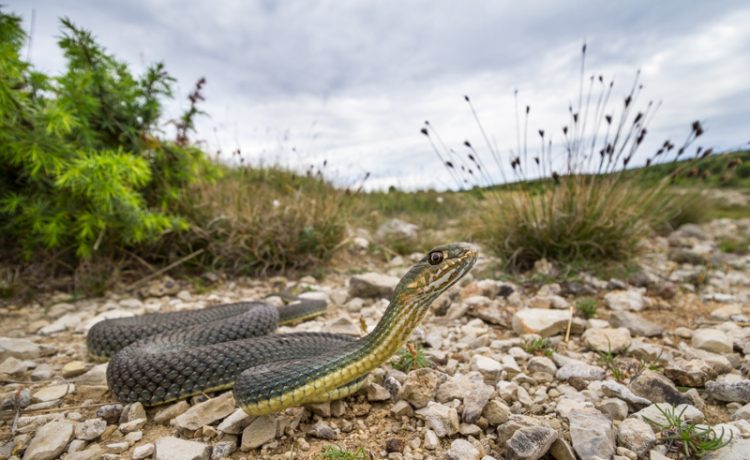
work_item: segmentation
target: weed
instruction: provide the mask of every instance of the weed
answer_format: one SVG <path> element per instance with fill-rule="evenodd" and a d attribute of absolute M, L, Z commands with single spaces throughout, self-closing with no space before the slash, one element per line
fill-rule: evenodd
<path fill-rule="evenodd" d="M 711 426 L 700 426 L 696 424 L 687 422 L 683 419 L 683 415 L 688 406 L 684 406 L 679 412 L 672 405 L 667 405 L 667 408 L 662 408 L 662 405 L 655 404 L 664 419 L 664 421 L 644 418 L 657 429 L 660 442 L 666 445 L 669 451 L 681 455 L 686 459 L 700 458 L 727 445 L 732 441 L 733 435 L 731 431 L 728 439 L 724 439 L 725 432 L 722 427 L 721 434 L 717 434 Z"/>
<path fill-rule="evenodd" d="M 735 238 L 723 238 L 718 241 L 718 246 L 721 251 L 727 253 L 731 253 L 743 255 L 750 252 L 750 240 L 739 240 Z"/>
<path fill-rule="evenodd" d="M 323 449 L 322 453 L 322 458 L 328 460 L 372 460 L 374 457 L 361 447 L 354 451 L 348 450 L 337 445 L 335 446 L 331 445 Z"/>
<path fill-rule="evenodd" d="M 396 369 L 407 373 L 413 370 L 422 368 L 431 367 L 431 362 L 425 355 L 423 349 L 419 346 L 415 346 L 411 343 L 408 343 L 406 347 L 401 350 L 391 362 L 391 366 Z"/>
<path fill-rule="evenodd" d="M 598 303 L 596 299 L 592 298 L 581 298 L 576 301 L 576 308 L 586 319 L 590 319 L 594 317 L 597 313 Z"/>
<path fill-rule="evenodd" d="M 559 152 L 554 151 L 551 134 L 539 129 L 538 147 L 530 147 L 528 139 L 530 106 L 526 106 L 521 123 L 516 92 L 517 145 L 506 159 L 490 140 L 469 97 L 464 96 L 490 156 L 489 161 L 466 139 L 463 153 L 447 147 L 435 129 L 427 121 L 421 132 L 429 139 L 436 155 L 459 187 L 483 187 L 480 216 L 475 235 L 513 268 L 528 270 L 541 258 L 564 263 L 578 260 L 601 261 L 627 261 L 635 254 L 640 240 L 654 227 L 662 223 L 676 212 L 669 204 L 665 189 L 686 170 L 712 154 L 712 150 L 699 148 L 694 154 L 687 154 L 688 149 L 704 132 L 699 121 L 694 122 L 684 143 L 678 146 L 668 140 L 645 161 L 647 165 L 663 164 L 668 171 L 656 181 L 642 181 L 638 172 L 629 169 L 648 131 L 648 125 L 658 105 L 651 102 L 640 108 L 636 108 L 642 87 L 637 73 L 633 86 L 625 95 L 618 111 L 610 108 L 614 82 L 605 82 L 602 75 L 585 77 L 586 44 L 582 49 L 580 90 L 576 103 L 569 106 L 569 123 L 563 126 Z M 692 156 L 691 162 L 684 164 L 678 162 Z"/>
<path fill-rule="evenodd" d="M 548 339 L 539 337 L 539 338 L 526 339 L 524 342 L 523 349 L 528 353 L 534 355 L 551 357 L 554 353 L 554 348 L 551 343 Z"/>
<path fill-rule="evenodd" d="M 610 371 L 612 375 L 618 382 L 622 382 L 625 377 L 625 372 L 620 367 L 616 361 L 616 354 L 612 352 L 611 347 L 609 343 L 607 352 L 599 351 L 598 353 L 600 362 Z"/>

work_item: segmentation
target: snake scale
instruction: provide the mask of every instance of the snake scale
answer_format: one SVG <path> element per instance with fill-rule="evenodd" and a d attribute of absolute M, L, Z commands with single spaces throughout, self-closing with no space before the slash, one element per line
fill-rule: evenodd
<path fill-rule="evenodd" d="M 408 271 L 400 281 L 383 316 L 372 332 L 358 339 L 344 335 L 325 333 L 303 333 L 271 334 L 277 325 L 303 320 L 325 312 L 323 301 L 305 300 L 278 308 L 261 302 L 229 304 L 195 311 L 164 313 L 106 320 L 94 325 L 87 336 L 88 351 L 95 360 L 111 359 L 107 369 L 108 386 L 115 397 L 124 402 L 139 402 L 152 406 L 206 392 L 232 388 L 236 402 L 250 415 L 270 414 L 289 407 L 341 398 L 358 390 L 369 372 L 381 365 L 403 346 L 414 329 L 424 317 L 433 301 L 468 272 L 476 261 L 478 250 L 469 243 L 455 243 L 434 248 Z"/>

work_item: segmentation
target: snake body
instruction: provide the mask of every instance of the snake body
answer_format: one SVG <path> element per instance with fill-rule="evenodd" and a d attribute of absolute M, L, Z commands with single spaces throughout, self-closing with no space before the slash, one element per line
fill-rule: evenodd
<path fill-rule="evenodd" d="M 307 300 L 279 308 L 260 302 L 230 304 L 198 311 L 167 313 L 107 320 L 93 326 L 87 338 L 90 355 L 98 359 L 112 358 L 107 370 L 108 385 L 113 394 L 125 403 L 139 401 L 147 405 L 156 405 L 204 392 L 233 388 L 235 400 L 250 415 L 268 414 L 293 406 L 341 398 L 358 390 L 368 372 L 379 366 L 403 346 L 413 330 L 425 315 L 434 299 L 460 279 L 474 264 L 478 251 L 466 242 L 437 247 L 411 268 L 398 284 L 392 299 L 381 320 L 372 332 L 359 339 L 339 334 L 317 333 L 270 334 L 278 324 L 307 318 L 323 313 L 325 302 Z"/>

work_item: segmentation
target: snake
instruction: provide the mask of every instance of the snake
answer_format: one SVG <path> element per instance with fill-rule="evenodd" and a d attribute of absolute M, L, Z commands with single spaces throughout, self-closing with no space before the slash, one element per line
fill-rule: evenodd
<path fill-rule="evenodd" d="M 326 301 L 304 298 L 280 307 L 261 301 L 226 304 L 199 310 L 149 314 L 126 318 L 108 319 L 95 324 L 88 332 L 87 345 L 90 356 L 96 360 L 109 360 L 106 373 L 109 390 L 119 400 L 126 403 L 140 402 L 146 406 L 155 406 L 201 394 L 232 389 L 235 402 L 250 416 L 269 415 L 291 407 L 340 399 L 356 392 L 363 386 L 369 373 L 384 363 L 405 345 L 413 331 L 424 318 L 435 299 L 467 274 L 476 262 L 479 250 L 471 243 L 453 243 L 434 248 L 409 269 L 397 284 L 388 306 L 376 326 L 366 335 L 359 337 L 323 332 L 272 333 L 278 325 L 295 323 L 323 314 L 326 310 Z"/>

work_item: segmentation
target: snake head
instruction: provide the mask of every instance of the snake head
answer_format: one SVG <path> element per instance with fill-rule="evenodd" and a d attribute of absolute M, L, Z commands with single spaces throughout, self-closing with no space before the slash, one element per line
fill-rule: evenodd
<path fill-rule="evenodd" d="M 431 250 L 414 266 L 407 273 L 396 288 L 396 295 L 404 295 L 408 297 L 434 299 L 458 281 L 473 267 L 478 255 L 478 247 L 468 243 L 454 243 L 436 247 Z"/>

